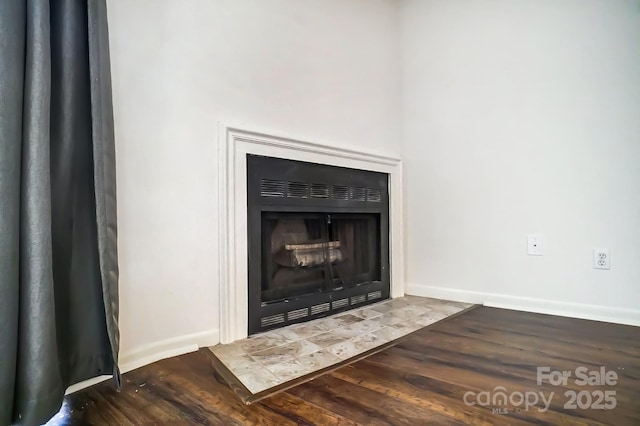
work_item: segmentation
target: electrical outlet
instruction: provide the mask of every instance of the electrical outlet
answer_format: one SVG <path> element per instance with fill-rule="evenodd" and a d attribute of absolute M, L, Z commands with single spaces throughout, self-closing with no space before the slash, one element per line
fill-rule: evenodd
<path fill-rule="evenodd" d="M 543 236 L 536 234 L 534 235 L 528 235 L 528 255 L 532 255 L 541 256 L 543 255 Z"/>
<path fill-rule="evenodd" d="M 593 248 L 593 269 L 600 269 L 607 270 L 611 269 L 611 257 L 610 250 L 606 248 Z"/>

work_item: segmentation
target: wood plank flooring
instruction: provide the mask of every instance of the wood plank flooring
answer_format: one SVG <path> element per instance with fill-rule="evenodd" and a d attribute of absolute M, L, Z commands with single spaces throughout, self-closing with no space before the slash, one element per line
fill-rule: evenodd
<path fill-rule="evenodd" d="M 63 409 L 49 424 L 139 425 L 144 424 L 282 425 L 411 425 L 444 424 L 513 425 L 536 424 L 563 425 L 640 425 L 640 328 L 482 307 L 417 332 L 384 351 L 251 405 L 244 405 L 212 368 L 210 358 L 204 350 L 158 362 L 123 375 L 123 389 L 117 393 L 111 383 L 103 383 L 66 397 Z M 602 367 L 618 376 L 616 385 L 580 386 L 576 381 L 575 368 L 584 367 L 591 373 Z M 564 392 L 582 393 L 577 402 L 588 408 L 605 391 L 615 391 L 613 409 L 568 408 L 564 405 L 571 400 Z M 552 371 L 571 371 L 567 383 L 555 386 L 546 380 L 537 385 L 537 368 L 546 366 Z M 519 395 L 533 399 L 533 393 L 551 398 L 548 411 L 542 401 L 526 409 L 525 404 L 519 405 Z M 482 404 L 486 396 L 493 398 L 501 389 L 511 400 L 505 405 Z"/>

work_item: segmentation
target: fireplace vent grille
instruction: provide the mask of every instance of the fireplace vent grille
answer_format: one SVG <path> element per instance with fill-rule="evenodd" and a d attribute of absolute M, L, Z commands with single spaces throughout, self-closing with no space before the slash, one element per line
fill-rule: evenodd
<path fill-rule="evenodd" d="M 365 302 L 366 300 L 366 296 L 365 294 L 361 294 L 363 295 L 354 296 L 350 298 L 350 304 L 353 305 Z"/>
<path fill-rule="evenodd" d="M 382 291 L 374 291 L 343 298 L 330 302 L 322 303 L 308 307 L 293 310 L 283 313 L 268 316 L 261 318 L 260 324 L 262 329 L 268 329 L 279 324 L 292 323 L 304 318 L 323 314 L 327 312 L 342 311 L 346 308 L 373 300 L 382 298 Z"/>
<path fill-rule="evenodd" d="M 330 310 L 330 303 L 323 303 L 321 304 L 315 305 L 311 307 L 311 315 L 315 315 L 321 313 L 326 312 Z"/>
<path fill-rule="evenodd" d="M 260 186 L 260 193 L 262 197 L 284 197 L 285 193 L 285 185 L 284 181 L 281 181 L 269 179 L 261 179 Z"/>
<path fill-rule="evenodd" d="M 342 200 L 348 200 L 349 198 L 349 188 L 348 186 L 336 185 L 332 185 L 331 194 L 333 199 Z"/>
<path fill-rule="evenodd" d="M 380 291 L 374 291 L 376 292 L 371 292 L 367 294 L 367 300 L 372 300 L 377 299 L 382 297 L 382 292 Z"/>
<path fill-rule="evenodd" d="M 275 325 L 280 323 L 284 323 L 285 321 L 285 316 L 282 312 L 281 314 L 273 315 L 261 318 L 261 327 L 267 327 Z"/>
<path fill-rule="evenodd" d="M 311 198 L 322 198 L 326 199 L 329 198 L 329 187 L 327 184 L 313 183 L 312 183 L 310 188 L 311 192 Z"/>
<path fill-rule="evenodd" d="M 367 201 L 372 202 L 381 202 L 382 198 L 380 189 L 374 188 L 367 188 Z"/>
<path fill-rule="evenodd" d="M 344 298 L 344 299 L 337 300 L 332 302 L 331 304 L 332 306 L 332 310 L 340 309 L 349 305 L 349 300 L 348 298 Z"/>
<path fill-rule="evenodd" d="M 350 188 L 350 199 L 356 201 L 365 201 L 366 199 L 366 188 L 358 187 L 354 187 Z"/>
<path fill-rule="evenodd" d="M 287 320 L 290 321 L 309 316 L 308 312 L 308 308 L 303 308 L 301 309 L 293 310 L 288 312 L 287 315 Z"/>
<path fill-rule="evenodd" d="M 354 187 L 342 185 L 331 185 L 320 183 L 311 183 L 295 181 L 285 181 L 269 179 L 260 179 L 260 197 L 267 197 L 290 198 L 308 199 L 306 198 L 324 199 L 345 200 L 367 202 L 382 202 L 382 191 L 378 188 L 374 188 Z"/>
<path fill-rule="evenodd" d="M 308 198 L 309 192 L 309 184 L 304 182 L 287 182 L 287 196 L 290 198 Z"/>

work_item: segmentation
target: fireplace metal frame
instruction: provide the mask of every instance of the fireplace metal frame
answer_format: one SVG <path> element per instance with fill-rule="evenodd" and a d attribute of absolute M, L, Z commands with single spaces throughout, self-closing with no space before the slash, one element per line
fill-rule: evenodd
<path fill-rule="evenodd" d="M 248 335 L 293 323 L 305 321 L 361 306 L 388 298 L 390 293 L 389 222 L 389 175 L 385 173 L 253 155 L 247 155 L 247 205 L 248 271 Z M 355 287 L 308 295 L 292 297 L 278 302 L 263 303 L 261 299 L 262 279 L 262 215 L 267 212 L 283 212 L 341 214 L 375 214 L 379 219 L 378 237 L 380 242 L 380 281 L 372 281 Z"/>

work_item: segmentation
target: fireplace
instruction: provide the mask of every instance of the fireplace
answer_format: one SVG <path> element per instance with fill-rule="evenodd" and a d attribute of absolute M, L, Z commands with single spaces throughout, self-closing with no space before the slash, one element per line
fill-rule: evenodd
<path fill-rule="evenodd" d="M 389 257 L 389 198 L 388 190 L 389 174 L 383 173 L 247 154 L 248 310 L 248 334 L 309 320 L 372 303 L 388 298 L 390 290 Z"/>

